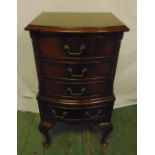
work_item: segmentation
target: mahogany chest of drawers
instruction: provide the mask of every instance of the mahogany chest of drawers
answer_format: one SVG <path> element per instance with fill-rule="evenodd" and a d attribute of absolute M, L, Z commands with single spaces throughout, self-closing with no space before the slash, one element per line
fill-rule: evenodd
<path fill-rule="evenodd" d="M 124 32 L 130 30 L 124 24 L 111 13 L 53 13 L 47 12 L 40 15 L 28 25 L 25 29 L 30 31 L 33 46 L 36 65 L 39 84 L 39 90 L 37 98 L 39 107 L 41 121 L 39 125 L 40 131 L 45 135 L 46 141 L 43 146 L 48 147 L 51 141 L 49 135 L 49 131 L 57 121 L 63 121 L 73 123 L 90 123 L 98 124 L 102 127 L 104 131 L 102 139 L 102 143 L 105 143 L 105 139 L 108 133 L 112 132 L 111 116 L 115 99 L 113 92 L 113 86 L 117 62 L 121 40 Z"/>

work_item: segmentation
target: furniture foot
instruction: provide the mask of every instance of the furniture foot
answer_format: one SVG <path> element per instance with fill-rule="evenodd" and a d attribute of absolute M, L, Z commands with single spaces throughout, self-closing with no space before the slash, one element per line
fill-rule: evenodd
<path fill-rule="evenodd" d="M 49 133 L 50 130 L 53 126 L 53 124 L 46 122 L 40 122 L 39 125 L 39 130 L 45 137 L 45 142 L 43 144 L 44 147 L 47 148 L 50 146 L 51 142 L 50 136 Z"/>
<path fill-rule="evenodd" d="M 103 135 L 102 136 L 101 143 L 103 146 L 104 147 L 108 147 L 108 143 L 107 143 L 106 139 L 111 132 L 112 132 L 113 128 L 112 124 L 110 123 L 112 122 L 108 122 L 106 123 L 101 123 L 100 126 L 103 130 Z"/>

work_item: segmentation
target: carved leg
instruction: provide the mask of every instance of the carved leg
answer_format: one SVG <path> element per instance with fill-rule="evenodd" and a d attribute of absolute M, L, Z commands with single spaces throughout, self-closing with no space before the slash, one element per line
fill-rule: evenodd
<path fill-rule="evenodd" d="M 100 126 L 103 130 L 103 136 L 102 134 L 101 145 L 102 143 L 104 147 L 108 147 L 108 144 L 106 140 L 107 136 L 112 132 L 113 128 L 112 124 L 110 123 L 112 122 L 108 122 L 104 123 L 101 123 Z"/>
<path fill-rule="evenodd" d="M 50 136 L 49 133 L 50 130 L 53 126 L 53 124 L 45 122 L 40 122 L 39 125 L 39 130 L 45 137 L 45 142 L 43 144 L 44 147 L 47 148 L 50 146 L 51 142 Z"/>

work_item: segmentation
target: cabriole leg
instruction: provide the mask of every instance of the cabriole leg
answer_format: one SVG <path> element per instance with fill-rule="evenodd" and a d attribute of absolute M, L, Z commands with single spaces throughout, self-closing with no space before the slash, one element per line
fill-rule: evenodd
<path fill-rule="evenodd" d="M 108 143 L 107 143 L 106 139 L 111 132 L 112 132 L 113 128 L 112 124 L 110 123 L 112 122 L 107 122 L 105 123 L 101 123 L 100 126 L 103 130 L 103 136 L 102 134 L 101 145 L 102 143 L 104 147 L 108 147 Z"/>
<path fill-rule="evenodd" d="M 41 122 L 39 123 L 39 127 L 38 127 L 40 132 L 45 136 L 45 142 L 43 144 L 44 147 L 47 148 L 50 146 L 51 142 L 50 136 L 49 133 L 50 129 L 54 128 L 53 127 L 53 124 L 45 122 Z"/>

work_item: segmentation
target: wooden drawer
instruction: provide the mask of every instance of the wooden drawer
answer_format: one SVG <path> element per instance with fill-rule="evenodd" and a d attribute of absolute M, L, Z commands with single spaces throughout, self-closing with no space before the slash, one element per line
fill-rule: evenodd
<path fill-rule="evenodd" d="M 45 81 L 41 83 L 40 88 L 40 93 L 44 95 L 54 96 L 58 97 L 67 98 L 74 98 L 95 97 L 107 95 L 112 95 L 112 85 L 111 81 L 102 81 L 83 83 L 62 82 L 50 81 Z"/>
<path fill-rule="evenodd" d="M 76 37 L 64 37 L 50 36 L 42 35 L 44 36 L 40 36 L 39 39 L 40 51 L 43 56 L 50 57 L 55 57 L 53 58 L 60 57 L 77 57 L 75 58 L 82 57 L 101 57 L 112 56 L 113 51 L 114 47 L 114 40 L 113 38 L 101 37 Z"/>
<path fill-rule="evenodd" d="M 111 61 L 97 62 L 91 63 L 89 62 L 85 63 L 67 62 L 61 63 L 53 62 L 43 61 L 42 64 L 42 68 L 43 76 L 46 77 L 51 78 L 49 77 L 60 78 L 78 79 L 96 78 L 101 77 L 107 77 L 111 76 L 112 67 L 112 63 Z"/>
<path fill-rule="evenodd" d="M 82 121 L 100 119 L 105 122 L 110 120 L 111 116 L 111 114 L 113 107 L 113 101 L 111 102 L 107 102 L 105 105 L 105 103 L 99 106 L 91 106 L 83 108 L 75 108 L 77 107 L 72 108 L 59 106 L 54 106 L 53 104 L 41 101 L 39 103 L 39 108 L 43 110 L 39 111 L 41 112 L 42 119 L 48 121 L 58 120 L 73 121 Z"/>

